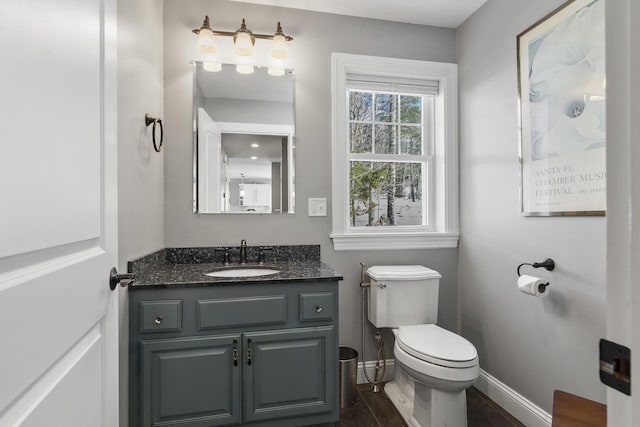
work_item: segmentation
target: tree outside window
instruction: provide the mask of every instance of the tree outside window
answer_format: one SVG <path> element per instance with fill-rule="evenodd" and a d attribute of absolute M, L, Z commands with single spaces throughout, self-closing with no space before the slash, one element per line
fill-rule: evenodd
<path fill-rule="evenodd" d="M 425 113 L 429 113 L 430 98 L 425 96 L 372 91 L 348 90 L 348 98 L 350 162 L 349 209 L 351 227 L 372 226 L 425 226 L 426 203 L 423 193 L 424 180 L 427 176 L 428 163 L 425 158 Z"/>

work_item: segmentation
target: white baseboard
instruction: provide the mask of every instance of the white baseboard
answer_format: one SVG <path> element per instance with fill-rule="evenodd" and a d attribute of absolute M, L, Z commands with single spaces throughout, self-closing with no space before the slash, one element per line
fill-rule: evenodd
<path fill-rule="evenodd" d="M 489 374 L 481 369 L 480 376 L 474 385 L 479 390 L 528 427 L 551 427 L 552 416 L 541 408 Z"/>
<path fill-rule="evenodd" d="M 366 366 L 368 378 L 374 381 L 375 375 L 375 371 L 376 361 L 367 361 L 364 366 L 362 362 L 358 362 L 357 375 L 357 383 L 362 384 L 367 383 L 364 373 L 364 369 Z M 386 369 L 384 377 L 384 381 L 388 381 L 394 378 L 395 368 L 395 363 L 394 359 L 386 359 Z"/>

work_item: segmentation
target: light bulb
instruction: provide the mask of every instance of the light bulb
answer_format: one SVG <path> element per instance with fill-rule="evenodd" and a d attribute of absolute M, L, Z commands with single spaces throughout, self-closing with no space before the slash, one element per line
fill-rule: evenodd
<path fill-rule="evenodd" d="M 200 29 L 197 40 L 197 48 L 200 52 L 207 53 L 215 53 L 217 49 L 216 43 L 214 37 L 213 31 L 209 28 L 204 27 Z"/>
<path fill-rule="evenodd" d="M 254 71 L 254 66 L 250 64 L 236 64 L 236 71 L 241 74 L 252 74 Z"/>
<path fill-rule="evenodd" d="M 283 76 L 285 73 L 285 69 L 281 67 L 269 66 L 267 71 L 269 75 L 274 76 Z"/>
<path fill-rule="evenodd" d="M 240 56 L 249 56 L 253 55 L 253 46 L 250 35 L 247 33 L 237 33 L 235 44 L 235 53 Z"/>
<path fill-rule="evenodd" d="M 205 71 L 212 72 L 218 72 L 222 70 L 222 64 L 217 62 L 204 62 L 203 64 L 203 68 Z"/>
<path fill-rule="evenodd" d="M 244 18 L 241 25 L 241 26 L 236 32 L 233 38 L 234 40 L 234 49 L 236 54 L 240 56 L 249 56 L 253 55 L 253 48 L 255 40 L 251 32 L 247 29 L 246 24 Z"/>
<path fill-rule="evenodd" d="M 273 36 L 273 40 L 270 51 L 271 56 L 276 59 L 286 59 L 289 55 L 288 48 L 288 44 L 286 39 L 284 35 L 280 34 L 276 34 Z"/>

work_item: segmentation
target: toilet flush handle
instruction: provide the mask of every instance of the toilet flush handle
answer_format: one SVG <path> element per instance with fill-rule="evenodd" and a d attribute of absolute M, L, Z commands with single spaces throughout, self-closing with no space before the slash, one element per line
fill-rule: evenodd
<path fill-rule="evenodd" d="M 378 284 L 377 283 L 377 287 L 381 289 L 386 289 L 387 286 L 386 283 L 382 282 Z"/>

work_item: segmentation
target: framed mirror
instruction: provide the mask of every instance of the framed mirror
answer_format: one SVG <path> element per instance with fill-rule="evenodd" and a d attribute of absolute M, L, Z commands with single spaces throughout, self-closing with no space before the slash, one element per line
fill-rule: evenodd
<path fill-rule="evenodd" d="M 252 74 L 239 74 L 234 64 L 223 64 L 218 72 L 207 71 L 201 62 L 193 62 L 194 82 L 193 110 L 194 114 L 194 137 L 193 182 L 194 212 L 200 214 L 264 214 L 295 213 L 295 174 L 294 137 L 295 133 L 294 70 L 285 70 L 284 76 L 269 76 L 267 67 L 256 67 Z"/>

